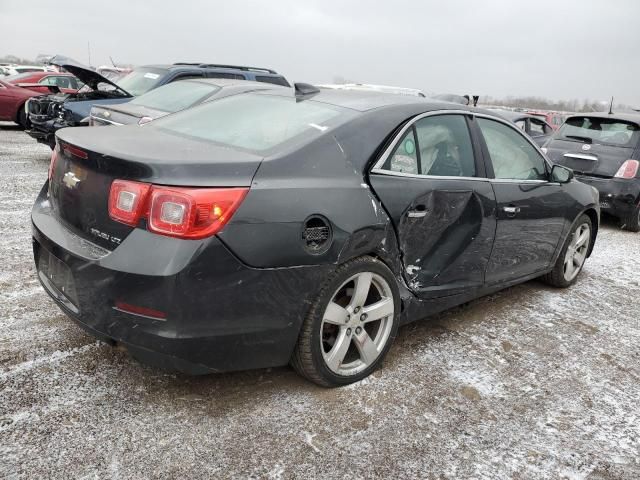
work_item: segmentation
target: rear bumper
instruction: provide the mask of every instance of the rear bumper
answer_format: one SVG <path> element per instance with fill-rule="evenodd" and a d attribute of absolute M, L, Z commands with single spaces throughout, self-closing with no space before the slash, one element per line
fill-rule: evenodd
<path fill-rule="evenodd" d="M 599 199 L 601 211 L 617 217 L 623 217 L 632 211 L 637 206 L 640 199 L 640 179 L 601 178 L 584 176 L 577 175 L 576 178 L 581 182 L 595 187 L 599 193 Z"/>
<path fill-rule="evenodd" d="M 32 212 L 34 258 L 37 267 L 41 258 L 52 254 L 70 269 L 76 294 L 67 298 L 45 277 L 38 275 L 44 288 L 64 312 L 90 334 L 104 341 L 122 344 L 136 357 L 145 362 L 194 374 L 212 371 L 228 371 L 284 365 L 288 362 L 298 337 L 299 330 L 309 304 L 330 267 L 297 267 L 278 269 L 253 269 L 241 263 L 216 236 L 199 242 L 158 236 L 137 228 L 113 251 L 109 252 L 75 235 L 51 215 L 45 199 L 40 196 Z M 125 312 L 114 307 L 118 301 L 166 313 L 165 320 Z"/>

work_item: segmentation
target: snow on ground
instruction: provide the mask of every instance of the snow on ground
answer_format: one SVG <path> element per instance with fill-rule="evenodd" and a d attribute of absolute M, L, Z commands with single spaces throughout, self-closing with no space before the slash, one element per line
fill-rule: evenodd
<path fill-rule="evenodd" d="M 66 319 L 36 282 L 31 256 L 29 209 L 38 190 L 45 180 L 50 152 L 17 129 L 0 125 L 0 220 L 2 269 L 0 273 L 0 478 L 323 478 L 640 479 L 640 235 L 617 230 L 612 223 L 604 223 L 593 255 L 575 288 L 559 291 L 533 281 L 403 328 L 382 369 L 366 380 L 347 388 L 328 390 L 311 385 L 286 368 L 197 377 L 182 376 L 142 366 L 122 352 L 95 341 Z"/>

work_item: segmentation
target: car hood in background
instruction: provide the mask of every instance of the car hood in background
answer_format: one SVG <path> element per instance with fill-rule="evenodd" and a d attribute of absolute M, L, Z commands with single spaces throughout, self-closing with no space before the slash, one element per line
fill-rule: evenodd
<path fill-rule="evenodd" d="M 133 96 L 115 83 L 89 67 L 67 57 L 61 55 L 57 55 L 49 59 L 47 63 L 63 68 L 70 73 L 77 77 L 81 81 L 94 90 L 98 90 L 98 84 L 105 83 L 111 85 L 124 94 L 129 97 Z"/>

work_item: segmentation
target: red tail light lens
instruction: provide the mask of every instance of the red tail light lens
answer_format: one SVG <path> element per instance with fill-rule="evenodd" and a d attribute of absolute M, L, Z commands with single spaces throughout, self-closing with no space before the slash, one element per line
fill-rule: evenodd
<path fill-rule="evenodd" d="M 638 171 L 640 163 L 639 161 L 630 159 L 625 161 L 621 166 L 615 175 L 616 178 L 621 178 L 630 179 L 635 177 Z"/>
<path fill-rule="evenodd" d="M 57 143 L 52 153 L 48 172 L 48 178 L 49 182 L 51 182 L 53 175 L 55 167 L 59 154 L 59 146 Z"/>
<path fill-rule="evenodd" d="M 108 208 L 110 217 L 114 220 L 130 225 L 136 226 L 143 215 L 145 210 L 147 195 L 151 188 L 151 184 L 132 181 L 116 180 L 111 185 Z"/>
<path fill-rule="evenodd" d="M 82 159 L 86 159 L 89 157 L 88 156 L 87 152 L 75 146 L 68 144 L 63 144 L 63 149 L 70 154 Z"/>
<path fill-rule="evenodd" d="M 248 192 L 248 188 L 182 188 L 160 187 L 154 186 L 151 192 L 149 219 L 148 227 L 150 231 L 166 235 L 193 239 L 204 238 L 218 233 L 228 221 L 236 210 Z"/>
<path fill-rule="evenodd" d="M 133 226 L 137 226 L 141 218 L 148 218 L 147 230 L 160 234 L 189 239 L 200 239 L 216 234 L 221 230 L 237 209 L 248 192 L 249 188 L 198 188 L 166 187 L 133 181 L 115 180 L 111 186 L 109 198 L 109 215 L 113 220 Z"/>

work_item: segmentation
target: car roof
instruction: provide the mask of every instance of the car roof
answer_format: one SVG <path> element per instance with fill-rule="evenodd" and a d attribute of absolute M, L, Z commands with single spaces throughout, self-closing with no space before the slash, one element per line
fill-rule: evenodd
<path fill-rule="evenodd" d="M 462 110 L 471 111 L 471 109 L 463 105 L 450 102 L 439 101 L 422 97 L 410 95 L 387 93 L 375 91 L 323 88 L 317 88 L 319 92 L 299 97 L 300 99 L 329 104 L 362 112 L 379 108 L 397 106 L 421 106 L 424 111 L 437 110 Z M 294 89 L 277 89 L 260 92 L 261 95 L 294 96 Z"/>
<path fill-rule="evenodd" d="M 587 112 L 585 113 L 575 114 L 568 117 L 569 118 L 580 117 L 603 118 L 618 120 L 622 120 L 640 125 L 640 113 L 622 112 L 618 113 L 614 112 L 610 114 L 606 112 Z"/>

